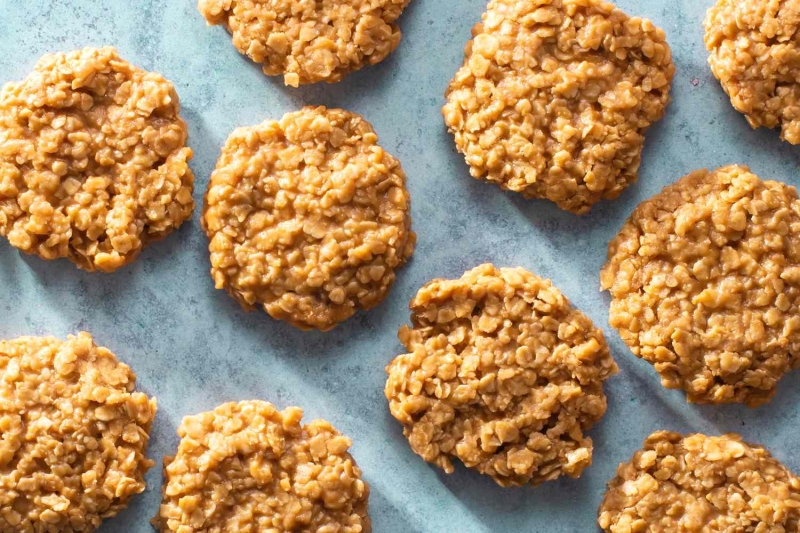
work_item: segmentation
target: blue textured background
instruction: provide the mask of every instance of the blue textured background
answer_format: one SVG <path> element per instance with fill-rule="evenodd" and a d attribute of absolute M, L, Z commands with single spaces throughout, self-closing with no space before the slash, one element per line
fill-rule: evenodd
<path fill-rule="evenodd" d="M 176 84 L 195 153 L 196 200 L 200 202 L 221 144 L 234 127 L 254 124 L 309 104 L 326 104 L 362 113 L 377 128 L 382 146 L 400 159 L 408 175 L 418 250 L 383 305 L 369 313 L 361 313 L 328 334 L 301 332 L 259 313 L 245 313 L 225 294 L 212 288 L 206 245 L 196 214 L 178 233 L 147 249 L 137 262 L 112 275 L 82 273 L 65 260 L 47 262 L 21 254 L 0 240 L 0 338 L 50 334 L 60 337 L 84 329 L 135 369 L 141 389 L 158 398 L 159 410 L 148 455 L 158 461 L 178 445 L 175 430 L 181 418 L 227 401 L 260 398 L 280 406 L 302 405 L 308 420 L 323 416 L 355 441 L 352 451 L 372 487 L 370 506 L 376 533 L 510 532 L 549 533 L 596 531 L 595 518 L 605 485 L 619 462 L 627 460 L 651 431 L 662 429 L 716 433 L 734 431 L 763 444 L 798 473 L 800 456 L 792 453 L 798 438 L 800 373 L 785 378 L 773 403 L 756 410 L 736 406 L 703 408 L 687 405 L 681 392 L 663 390 L 651 366 L 634 358 L 607 323 L 608 296 L 598 292 L 598 272 L 604 262 L 606 246 L 636 204 L 693 169 L 747 163 L 758 175 L 797 184 L 798 150 L 780 141 L 775 131 L 753 132 L 731 106 L 707 67 L 701 22 L 710 0 L 619 0 L 618 5 L 631 14 L 646 16 L 666 30 L 678 69 L 667 117 L 649 131 L 639 182 L 615 201 L 603 203 L 581 219 L 541 201 L 528 201 L 472 179 L 445 129 L 439 112 L 447 83 L 462 61 L 462 49 L 485 6 L 483 0 L 413 0 L 400 24 L 405 35 L 399 49 L 385 62 L 350 76 L 340 84 L 285 89 L 279 79 L 269 79 L 234 49 L 224 29 L 206 27 L 192 0 L 0 0 L 0 83 L 24 78 L 42 53 L 113 44 L 132 63 L 161 73 Z M 412 454 L 383 397 L 384 367 L 401 349 L 395 331 L 408 320 L 407 303 L 419 287 L 433 277 L 455 277 L 485 260 L 501 266 L 521 266 L 550 279 L 605 331 L 622 373 L 608 382 L 609 411 L 592 433 L 595 442 L 594 465 L 578 480 L 561 480 L 536 489 L 501 489 L 489 479 L 460 467 L 449 477 Z M 158 467 L 147 474 L 148 488 L 127 510 L 104 525 L 101 532 L 151 532 L 148 521 L 158 508 L 161 477 Z"/>

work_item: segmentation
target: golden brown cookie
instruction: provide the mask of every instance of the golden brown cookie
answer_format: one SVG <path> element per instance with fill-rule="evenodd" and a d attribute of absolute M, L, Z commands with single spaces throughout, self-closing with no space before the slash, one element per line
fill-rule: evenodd
<path fill-rule="evenodd" d="M 271 76 L 283 75 L 285 84 L 291 86 L 320 82 L 338 82 L 348 74 L 365 66 L 376 64 L 384 60 L 400 44 L 401 32 L 395 23 L 411 0 L 199 0 L 198 9 L 210 25 L 224 25 L 232 35 L 234 47 L 261 65 L 264 73 Z"/>
<path fill-rule="evenodd" d="M 88 333 L 81 333 L 62 342 L 54 338 L 24 337 L 9 341 L 0 341 L 0 533 L 43 532 L 88 533 L 98 528 L 104 518 L 112 517 L 126 507 L 131 498 L 145 490 L 144 474 L 154 463 L 145 457 L 150 428 L 156 412 L 156 401 L 139 392 L 134 392 L 136 376 L 127 365 L 119 362 L 108 349 L 96 346 Z"/>
<path fill-rule="evenodd" d="M 768 453 L 763 447 L 743 442 L 740 436 L 733 434 L 717 437 L 695 434 L 684 437 L 677 433 L 657 431 L 645 440 L 643 449 L 636 452 L 631 462 L 621 464 L 614 479 L 610 482 L 599 512 L 599 525 L 606 533 L 661 533 L 696 532 L 700 533 L 789 532 L 797 531 L 800 526 L 800 480 Z"/>
<path fill-rule="evenodd" d="M 228 138 L 210 181 L 201 222 L 210 240 L 212 274 L 217 288 L 227 290 L 246 310 L 261 306 L 268 314 L 302 329 L 329 330 L 361 309 L 371 309 L 383 300 L 395 278 L 395 269 L 403 265 L 413 252 L 416 237 L 411 230 L 409 197 L 400 163 L 377 144 L 378 138 L 370 124 L 359 116 L 344 110 L 308 107 L 286 115 L 279 121 L 267 121 L 257 126 L 238 129 Z"/>
<path fill-rule="evenodd" d="M 494 479 L 500 486 L 537 485 L 564 475 L 577 478 L 592 461 L 592 440 L 584 435 L 607 411 L 602 382 L 618 371 L 601 331 L 582 313 L 572 308 L 568 300 L 549 282 L 519 268 L 498 269 L 488 263 L 467 272 L 458 280 L 437 279 L 425 285 L 411 302 L 412 326 L 402 326 L 398 336 L 409 352 L 399 356 L 387 366 L 388 379 L 384 390 L 393 416 L 401 423 L 414 452 L 449 473 L 453 471 L 452 458 Z"/>
<path fill-rule="evenodd" d="M 704 22 L 706 46 L 710 52 L 709 65 L 736 110 L 743 113 L 752 127 L 781 128 L 781 139 L 800 145 L 800 83 L 797 78 L 800 67 L 800 7 L 795 0 L 720 0 L 709 11 Z"/>
<path fill-rule="evenodd" d="M 143 247 L 168 235 L 190 217 L 194 207 L 192 196 L 194 177 L 187 163 L 193 151 L 185 146 L 188 128 L 179 115 L 179 99 L 171 83 L 158 74 L 144 71 L 122 60 L 111 47 L 42 56 L 31 75 L 22 82 L 6 84 L 0 92 L 0 234 L 21 250 L 48 259 L 65 257 L 85 270 L 111 272 L 136 259 Z"/>
<path fill-rule="evenodd" d="M 361 479 L 361 472 L 347 450 L 352 446 L 350 439 L 342 435 L 326 421 L 320 420 L 301 426 L 302 410 L 294 406 L 279 412 L 271 403 L 258 401 L 223 404 L 212 411 L 184 418 L 178 430 L 181 439 L 176 455 L 164 459 L 163 501 L 153 525 L 162 533 L 173 532 L 180 533 L 199 532 L 238 533 L 242 531 L 312 533 L 324 532 L 349 533 L 371 533 L 371 525 L 368 513 L 369 486 Z"/>
<path fill-rule="evenodd" d="M 741 402 L 755 407 L 773 397 L 778 380 L 791 369 L 800 366 L 800 201 L 794 188 L 775 181 L 762 181 L 746 167 L 730 166 L 711 172 L 704 170 L 691 173 L 638 207 L 609 246 L 608 261 L 600 274 L 602 288 L 611 292 L 610 322 L 635 354 L 654 365 L 665 387 L 685 390 L 690 402 L 705 403 Z"/>
<path fill-rule="evenodd" d="M 442 111 L 448 130 L 454 134 L 457 148 L 465 156 L 471 175 L 531 198 L 544 198 L 554 202 L 562 209 L 579 214 L 586 213 L 598 200 L 616 198 L 622 190 L 637 179 L 645 130 L 664 115 L 675 69 L 664 32 L 645 19 L 630 17 L 603 0 L 492 0 L 465 49 L 465 62 L 451 82 L 446 94 L 447 102 Z"/>

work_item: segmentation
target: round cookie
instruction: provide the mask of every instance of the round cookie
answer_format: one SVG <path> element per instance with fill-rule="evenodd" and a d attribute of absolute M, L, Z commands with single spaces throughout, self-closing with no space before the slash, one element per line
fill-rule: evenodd
<path fill-rule="evenodd" d="M 775 181 L 762 181 L 745 167 L 731 166 L 712 171 L 695 171 L 640 205 L 609 245 L 608 260 L 601 273 L 601 287 L 611 292 L 610 322 L 636 355 L 654 365 L 665 387 L 686 390 L 689 402 L 706 403 L 740 402 L 755 406 L 769 401 L 781 376 L 800 365 L 800 201 L 794 188 Z"/>
<path fill-rule="evenodd" d="M 237 129 L 227 140 L 210 181 L 201 222 L 209 238 L 213 278 L 217 288 L 225 289 L 247 310 L 260 305 L 268 314 L 302 329 L 329 330 L 361 309 L 371 309 L 383 300 L 395 278 L 395 271 L 412 255 L 415 239 L 411 226 L 409 195 L 405 186 L 405 175 L 398 161 L 381 148 L 372 126 L 360 116 L 342 110 L 310 107 L 286 115 L 279 121 L 267 121 L 257 126 Z"/>
<path fill-rule="evenodd" d="M 111 272 L 134 260 L 145 246 L 168 235 L 190 217 L 194 207 L 192 196 L 194 177 L 187 164 L 193 153 L 186 145 L 187 127 L 179 115 L 179 99 L 172 85 L 159 74 L 144 71 L 122 60 L 111 47 L 42 56 L 31 75 L 22 82 L 6 84 L 0 92 L 0 234 L 20 250 L 48 259 L 65 257 L 85 270 Z"/>
<path fill-rule="evenodd" d="M 447 102 L 442 111 L 446 125 L 455 138 L 456 147 L 465 157 L 472 175 L 529 198 L 544 198 L 556 203 L 562 209 L 583 215 L 599 200 L 616 198 L 622 190 L 637 179 L 645 130 L 664 115 L 675 70 L 664 32 L 645 19 L 631 18 L 611 4 L 600 0 L 492 0 L 466 47 L 464 64 L 454 77 L 446 93 Z"/>
<path fill-rule="evenodd" d="M 134 390 L 136 376 L 128 366 L 119 362 L 108 349 L 96 346 L 88 333 L 81 333 L 64 341 L 53 338 L 23 337 L 9 341 L 0 341 L 0 533 L 34 532 L 65 532 L 80 533 L 96 531 L 103 519 L 112 517 L 126 507 L 131 498 L 145 490 L 144 474 L 154 464 L 145 457 L 151 424 L 156 414 L 156 401 Z"/>
<path fill-rule="evenodd" d="M 322 81 L 332 83 L 365 66 L 379 63 L 398 47 L 402 34 L 395 23 L 411 0 L 257 0 L 199 0 L 198 9 L 210 25 L 224 25 L 232 35 L 234 47 L 262 66 L 263 72 L 269 76 L 283 75 L 285 84 L 293 87 Z"/>
<path fill-rule="evenodd" d="M 537 485 L 564 475 L 577 478 L 592 461 L 592 440 L 584 435 L 607 411 L 602 382 L 618 371 L 601 332 L 550 283 L 520 268 L 496 268 L 488 263 L 467 272 L 459 280 L 434 280 L 424 286 L 410 303 L 412 326 L 402 326 L 398 336 L 409 352 L 399 356 L 387 366 L 388 379 L 384 390 L 393 416 L 404 425 L 404 433 L 415 453 L 451 474 L 454 459 L 492 478 L 501 486 Z"/>
<path fill-rule="evenodd" d="M 781 128 L 781 138 L 792 144 L 800 144 L 800 84 L 797 73 L 800 68 L 800 13 L 795 2 L 783 0 L 720 0 L 708 12 L 704 24 L 706 45 L 710 53 L 709 62 L 713 74 L 720 82 L 735 109 L 744 115 L 751 127 Z"/>
<path fill-rule="evenodd" d="M 369 486 L 361 479 L 361 472 L 347 450 L 352 446 L 350 439 L 342 435 L 326 421 L 320 419 L 301 427 L 302 410 L 294 406 L 279 412 L 271 403 L 258 401 L 223 404 L 212 411 L 184 418 L 178 430 L 181 439 L 176 455 L 164 459 L 163 502 L 153 523 L 160 532 L 214 531 L 220 533 L 237 533 L 242 531 L 370 533 L 372 529 L 368 513 Z"/>
<path fill-rule="evenodd" d="M 659 431 L 652 434 L 645 440 L 643 449 L 636 452 L 631 462 L 620 464 L 615 478 L 611 481 L 599 510 L 599 525 L 607 533 L 651 532 L 655 533 L 688 532 L 719 533 L 750 532 L 797 532 L 800 525 L 800 480 L 769 454 L 763 447 L 742 442 L 741 437 L 735 434 L 713 437 L 697 434 L 684 437 L 677 433 Z"/>

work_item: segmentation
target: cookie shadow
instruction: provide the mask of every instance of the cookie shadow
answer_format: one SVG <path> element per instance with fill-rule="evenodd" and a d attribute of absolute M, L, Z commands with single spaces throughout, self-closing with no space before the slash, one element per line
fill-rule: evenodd
<path fill-rule="evenodd" d="M 193 198 L 195 202 L 195 208 L 192 218 L 196 230 L 201 234 L 203 233 L 198 222 L 202 213 L 203 201 L 210 179 L 211 174 L 215 168 L 216 162 L 226 138 L 231 132 L 220 131 L 211 127 L 202 110 L 185 104 L 181 110 L 181 114 L 189 126 L 189 138 L 187 144 L 192 148 L 194 156 L 189 163 L 195 177 Z"/>
<path fill-rule="evenodd" d="M 496 531 L 496 524 L 505 522 L 510 515 L 524 517 L 540 515 L 556 516 L 572 512 L 576 509 L 584 507 L 587 500 L 594 499 L 588 487 L 592 484 L 588 479 L 577 479 L 560 478 L 537 487 L 511 487 L 505 488 L 498 485 L 489 477 L 470 470 L 458 463 L 453 473 L 448 475 L 441 471 L 437 471 L 437 476 L 450 493 L 462 503 L 462 509 L 477 522 L 482 524 L 485 531 Z M 591 466 L 582 474 L 589 478 Z"/>

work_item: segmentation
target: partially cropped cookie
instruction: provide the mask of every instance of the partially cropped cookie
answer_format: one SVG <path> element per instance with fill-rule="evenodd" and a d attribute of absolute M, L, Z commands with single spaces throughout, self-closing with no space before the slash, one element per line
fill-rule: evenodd
<path fill-rule="evenodd" d="M 743 114 L 752 127 L 781 128 L 781 139 L 793 144 L 800 144 L 800 81 L 797 74 L 800 69 L 800 35 L 798 31 L 800 17 L 796 3 L 791 0 L 720 0 L 708 12 L 705 21 L 705 42 L 710 54 L 709 61 L 713 74 L 720 82 L 735 109 Z"/>
<path fill-rule="evenodd" d="M 601 273 L 602 288 L 611 292 L 610 321 L 635 354 L 654 365 L 665 387 L 685 390 L 690 402 L 707 403 L 741 402 L 753 406 L 767 402 L 774 394 L 778 380 L 791 369 L 800 367 L 800 203 L 795 188 L 775 181 L 762 181 L 743 166 L 729 166 L 711 172 L 704 170 L 693 172 L 638 207 L 609 246 L 608 261 Z"/>
<path fill-rule="evenodd" d="M 411 302 L 412 325 L 400 328 L 399 337 L 408 351 L 387 365 L 388 379 L 384 390 L 393 416 L 404 425 L 404 433 L 415 453 L 451 474 L 454 460 L 491 477 L 501 486 L 537 485 L 564 475 L 577 478 L 592 461 L 592 439 L 584 435 L 607 411 L 602 382 L 618 371 L 601 331 L 584 315 L 570 306 L 569 301 L 549 282 L 519 268 L 496 268 L 488 263 L 467 272 L 458 280 L 437 279 L 425 285 Z"/>
<path fill-rule="evenodd" d="M 194 177 L 187 163 L 193 153 L 186 145 L 187 127 L 179 114 L 179 101 L 173 85 L 157 73 L 146 72 L 121 59 L 115 49 L 108 47 L 42 56 L 26 80 L 5 85 L 0 92 L 0 234 L 19 250 L 48 259 L 65 257 L 85 270 L 111 272 L 134 260 L 145 246 L 166 236 L 190 217 L 194 207 L 192 196 Z"/>
<path fill-rule="evenodd" d="M 227 140 L 210 181 L 201 222 L 210 239 L 211 271 L 217 288 L 227 290 L 245 309 L 262 308 L 274 318 L 286 321 L 302 329 L 329 330 L 361 309 L 371 309 L 383 300 L 395 279 L 395 271 L 412 255 L 415 239 L 411 226 L 409 196 L 405 184 L 406 178 L 399 162 L 380 147 L 372 126 L 359 116 L 344 110 L 308 107 L 286 115 L 279 121 L 267 121 L 257 126 L 237 129 Z"/>
<path fill-rule="evenodd" d="M 132 497 L 145 489 L 144 474 L 154 464 L 145 457 L 150 428 L 156 412 L 156 401 L 134 390 L 136 376 L 128 366 L 119 362 L 108 349 L 97 346 L 87 332 L 62 341 L 54 338 L 24 337 L 9 341 L 0 341 L 0 533 L 38 532 L 60 532 L 87 533 L 97 530 L 103 519 L 112 517 L 126 507 Z"/>
<path fill-rule="evenodd" d="M 164 459 L 163 501 L 153 524 L 162 533 L 172 532 L 181 533 L 196 532 L 237 533 L 243 531 L 313 533 L 323 532 L 350 533 L 370 533 L 372 529 L 368 513 L 369 486 L 361 479 L 361 472 L 348 451 L 352 443 L 327 422 L 320 419 L 301 426 L 302 410 L 294 406 L 279 412 L 271 403 L 258 401 L 223 404 L 212 411 L 184 418 L 178 430 L 181 439 L 176 455 Z"/>
<path fill-rule="evenodd" d="M 454 136 L 457 149 L 464 155 L 472 176 L 531 198 L 544 198 L 556 203 L 560 208 L 578 214 L 586 213 L 598 200 L 615 198 L 637 178 L 646 128 L 664 116 L 675 69 L 664 32 L 647 19 L 632 18 L 603 0 L 491 0 L 481 22 L 473 28 L 473 40 L 466 45 L 464 62 L 447 89 L 447 102 L 442 111 L 447 127 Z"/>
<path fill-rule="evenodd" d="M 761 446 L 748 444 L 735 434 L 712 438 L 698 433 L 684 437 L 677 433 L 658 431 L 649 436 L 630 462 L 621 464 L 614 479 L 610 482 L 599 512 L 599 525 L 607 533 L 651 532 L 655 533 L 690 532 L 715 533 L 754 532 L 793 532 L 800 528 L 800 480 Z"/>
<path fill-rule="evenodd" d="M 197 8 L 210 25 L 223 25 L 232 34 L 233 43 L 237 50 L 262 66 L 264 73 L 271 76 L 282 75 L 286 85 L 295 87 L 316 82 L 338 82 L 348 74 L 365 66 L 379 63 L 398 47 L 401 39 L 401 32 L 395 23 L 411 0 L 324 0 L 308 1 L 286 0 L 199 0 Z"/>

